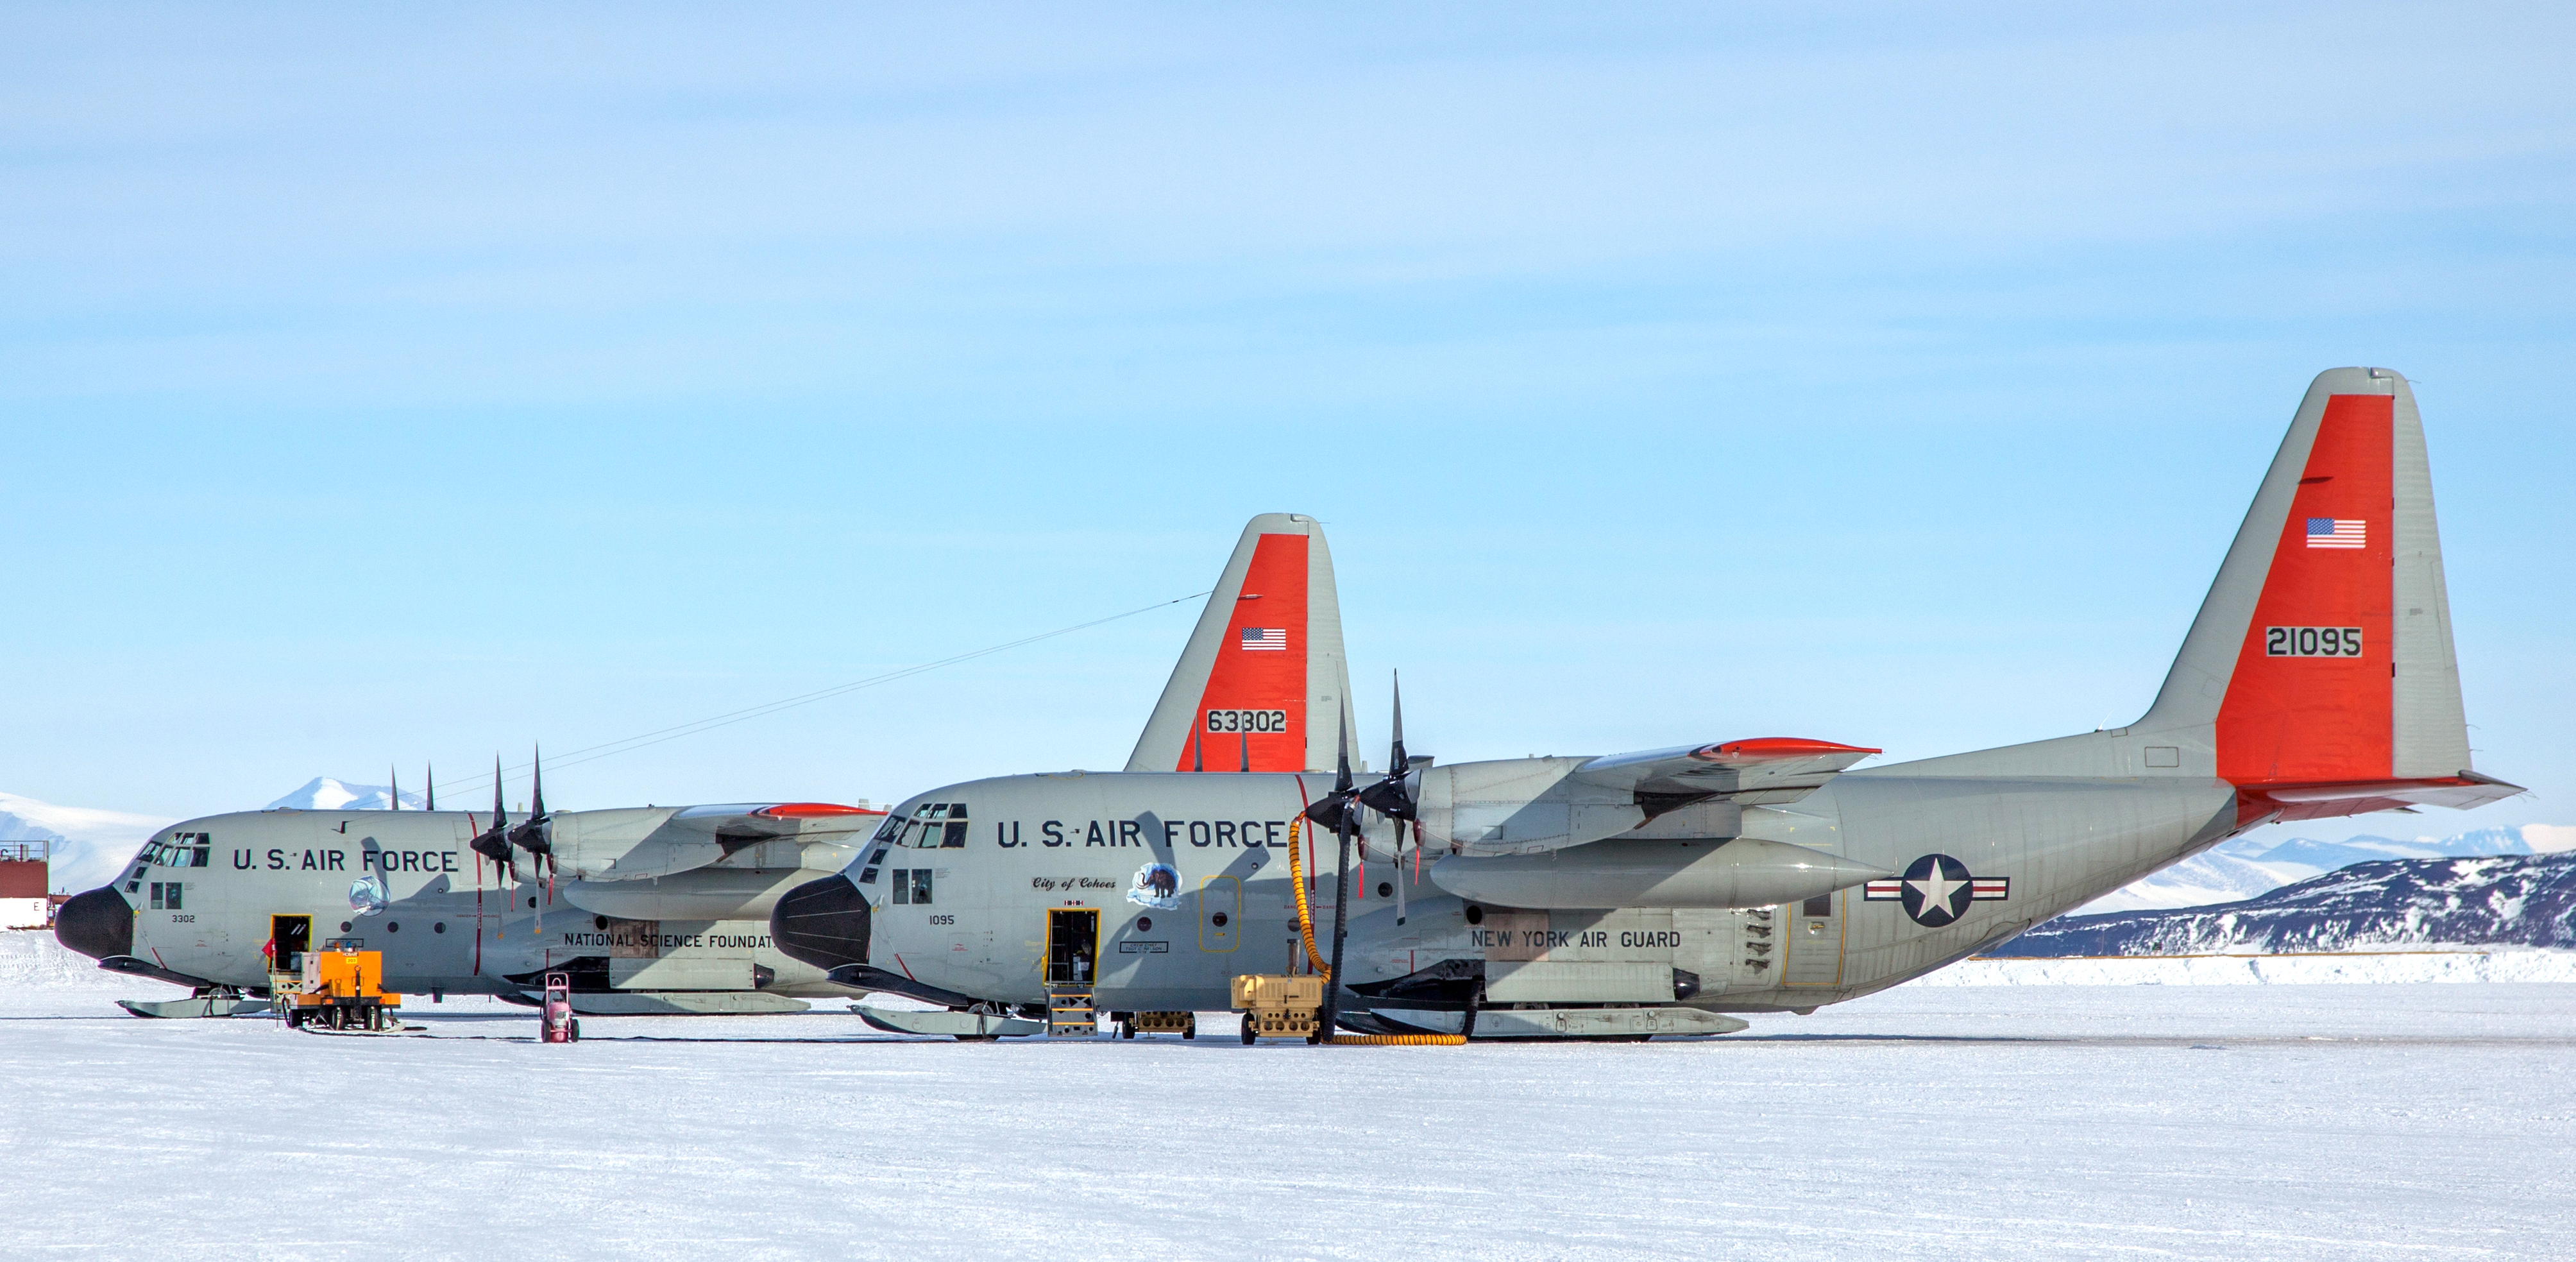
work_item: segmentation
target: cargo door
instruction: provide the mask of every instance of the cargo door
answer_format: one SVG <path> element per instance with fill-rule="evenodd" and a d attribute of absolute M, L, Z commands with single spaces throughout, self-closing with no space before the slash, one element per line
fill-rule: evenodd
<path fill-rule="evenodd" d="M 1782 907 L 1788 923 L 1783 986 L 1831 987 L 1841 984 L 1846 930 L 1845 904 L 1851 891 L 1846 889 Z"/>

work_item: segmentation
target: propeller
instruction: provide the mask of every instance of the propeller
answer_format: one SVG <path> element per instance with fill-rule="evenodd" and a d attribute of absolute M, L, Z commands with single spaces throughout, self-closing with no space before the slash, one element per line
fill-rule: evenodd
<path fill-rule="evenodd" d="M 401 810 L 398 773 L 389 765 L 389 809 L 397 811 Z"/>
<path fill-rule="evenodd" d="M 1354 793 L 1348 746 L 1348 717 L 1346 712 L 1340 722 L 1335 789 L 1306 810 L 1307 819 L 1334 828 L 1338 842 L 1332 947 L 1318 1034 L 1320 1041 L 1329 1042 L 1336 1036 L 1339 997 L 1342 986 L 1344 948 L 1347 931 L 1352 837 L 1360 820 L 1360 807 Z"/>
<path fill-rule="evenodd" d="M 469 843 L 470 849 L 506 870 L 510 861 L 509 830 L 502 790 L 502 771 L 499 758 L 495 756 L 493 820 L 490 828 L 474 837 Z"/>
<path fill-rule="evenodd" d="M 1335 784 L 1331 792 L 1316 799 L 1302 814 L 1317 826 L 1342 832 L 1356 829 L 1361 821 L 1348 752 L 1348 721 L 1345 715 L 1340 728 L 1338 760 Z"/>
<path fill-rule="evenodd" d="M 510 844 L 544 859 L 550 871 L 553 863 L 551 844 L 545 833 L 545 826 L 549 821 L 542 794 L 541 749 L 532 763 L 532 815 L 508 832 L 508 840 Z"/>
<path fill-rule="evenodd" d="M 532 815 L 511 830 L 508 836 L 509 843 L 529 852 L 534 860 L 541 861 L 545 874 L 545 900 L 550 905 L 553 900 L 556 865 L 550 841 L 546 834 L 546 826 L 549 821 L 542 794 L 541 748 L 532 759 Z M 536 918 L 537 931 L 543 933 L 542 911 Z"/>
<path fill-rule="evenodd" d="M 1418 782 L 1408 771 L 1401 716 L 1400 677 L 1395 681 L 1393 703 L 1393 745 L 1385 777 L 1358 793 L 1359 801 L 1381 814 L 1398 821 L 1411 821 L 1417 818 L 1415 790 Z"/>
<path fill-rule="evenodd" d="M 1408 921 L 1402 860 L 1408 829 L 1413 832 L 1418 857 L 1420 823 L 1418 816 L 1419 775 L 1411 771 L 1404 744 L 1401 711 L 1400 676 L 1393 677 L 1393 742 L 1386 776 L 1359 793 L 1359 802 L 1395 823 L 1395 840 L 1390 857 L 1396 874 L 1396 923 L 1400 926 Z"/>
<path fill-rule="evenodd" d="M 425 763 L 425 810 L 433 812 L 437 810 L 435 799 L 434 765 Z"/>

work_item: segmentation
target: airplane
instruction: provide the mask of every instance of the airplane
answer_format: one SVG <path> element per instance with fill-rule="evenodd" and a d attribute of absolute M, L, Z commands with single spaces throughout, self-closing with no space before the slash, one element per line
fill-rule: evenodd
<path fill-rule="evenodd" d="M 370 810 L 233 812 L 181 821 L 155 833 L 113 883 L 68 899 L 56 916 L 57 939 L 109 970 L 191 987 L 189 999 L 123 1003 L 136 1016 L 197 1018 L 264 1012 L 272 962 L 292 971 L 303 953 L 337 944 L 382 952 L 385 989 L 406 994 L 484 994 L 527 1003 L 551 970 L 570 974 L 576 1011 L 604 1015 L 796 1012 L 813 999 L 865 993 L 775 950 L 766 919 L 779 893 L 844 868 L 887 812 L 813 801 L 548 812 L 539 775 L 529 816 L 514 822 L 503 807 L 497 764 L 491 812 Z M 1303 652 L 1269 652 L 1248 668 L 1192 643 L 1139 741 L 1138 756 L 1205 757 L 1273 769 L 1307 765 L 1311 716 L 1349 707 L 1329 549 L 1312 518 L 1266 513 L 1248 523 L 1201 620 L 1238 607 L 1261 609 L 1278 635 L 1295 637 Z M 1227 716 L 1213 745 L 1182 730 L 1200 708 Z M 963 812 L 933 825 L 963 835 Z"/>
<path fill-rule="evenodd" d="M 1399 695 L 1392 756 L 1380 774 L 1350 772 L 1344 734 L 1338 774 L 1174 760 L 1166 738 L 1117 773 L 1058 772 L 982 779 L 936 788 L 898 806 L 845 871 L 786 892 L 770 917 L 782 953 L 843 979 L 979 1014 L 1085 1004 L 1117 1015 L 1226 1010 L 1237 974 L 1327 974 L 1322 1029 L 1503 1038 L 1634 1038 L 1743 1030 L 1742 1013 L 1808 1012 L 1922 976 L 2249 829 L 2267 824 L 2433 805 L 2467 809 L 2523 791 L 2471 769 L 2421 420 L 2409 384 L 2393 370 L 2347 367 L 2320 374 L 2307 392 L 2153 704 L 2135 723 L 2053 739 L 1864 769 L 1870 747 L 1804 738 L 1735 739 L 1633 753 L 1442 764 L 1404 752 Z M 1237 661 L 1269 648 L 1258 612 L 1238 611 L 1213 648 Z"/>

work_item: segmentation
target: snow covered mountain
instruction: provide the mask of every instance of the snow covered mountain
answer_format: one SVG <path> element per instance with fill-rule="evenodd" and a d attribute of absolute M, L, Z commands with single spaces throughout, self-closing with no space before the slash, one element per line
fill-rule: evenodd
<path fill-rule="evenodd" d="M 0 840 L 42 840 L 52 842 L 48 884 L 54 892 L 74 892 L 95 887 L 111 879 L 149 835 L 173 822 L 171 818 L 89 808 L 64 807 L 0 791 Z"/>
<path fill-rule="evenodd" d="M 2532 824 L 2519 828 L 2488 828 L 2441 838 L 2396 839 L 2360 835 L 2338 843 L 2298 837 L 2285 841 L 2237 838 L 2089 903 L 2073 914 L 2094 914 L 2208 905 L 2242 900 L 2355 863 L 2398 858 L 2417 859 L 2546 853 L 2576 849 L 2576 828 Z"/>
<path fill-rule="evenodd" d="M 149 835 L 176 822 L 174 818 L 101 809 L 61 806 L 0 791 L 0 841 L 41 840 L 52 842 L 48 884 L 55 893 L 74 893 L 99 886 L 114 878 Z M 384 810 L 390 800 L 388 787 L 351 783 L 319 776 L 296 791 L 267 804 L 267 808 Z M 402 793 L 403 809 L 422 809 L 419 794 Z"/>
<path fill-rule="evenodd" d="M 268 803 L 264 809 L 349 810 L 387 810 L 392 800 L 392 789 L 387 786 L 355 784 L 328 777 L 317 777 L 293 792 Z M 406 791 L 401 794 L 402 809 L 413 810 L 425 809 L 422 794 Z"/>
<path fill-rule="evenodd" d="M 2576 947 L 2576 853 L 2455 858 L 2384 859 L 2352 864 L 2251 899 L 2214 906 L 2058 917 L 1989 952 L 1997 956 L 2102 956 L 2330 952 L 2449 945 Z"/>

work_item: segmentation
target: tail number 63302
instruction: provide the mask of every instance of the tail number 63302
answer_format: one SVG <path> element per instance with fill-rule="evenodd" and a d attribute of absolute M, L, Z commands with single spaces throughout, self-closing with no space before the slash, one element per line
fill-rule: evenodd
<path fill-rule="evenodd" d="M 1212 733 L 1280 733 L 1286 731 L 1286 714 L 1284 710 L 1222 710 L 1212 709 L 1207 711 L 1205 731 Z"/>

